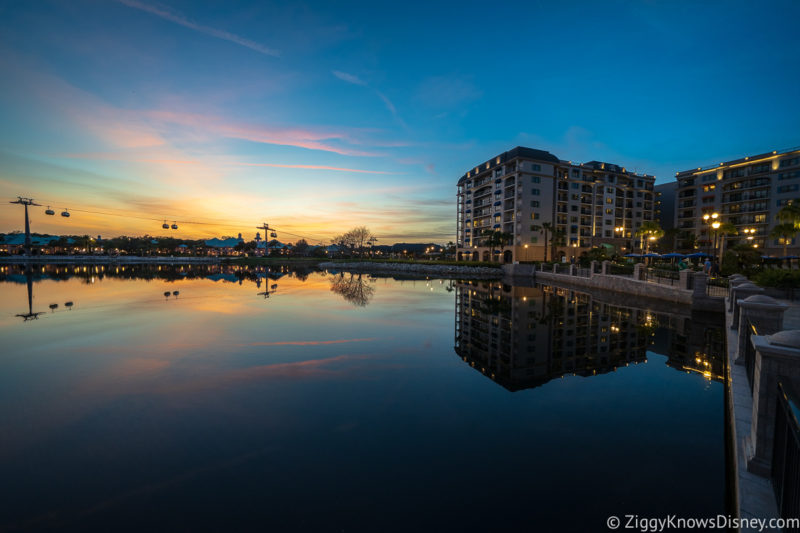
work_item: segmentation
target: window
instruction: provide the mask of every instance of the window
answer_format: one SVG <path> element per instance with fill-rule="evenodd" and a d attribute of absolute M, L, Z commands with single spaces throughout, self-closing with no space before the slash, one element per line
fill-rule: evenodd
<path fill-rule="evenodd" d="M 536 243 L 538 242 L 538 237 L 534 236 L 530 237 L 530 242 L 535 244 Z"/>
<path fill-rule="evenodd" d="M 607 197 L 606 199 L 606 203 L 608 204 L 612 204 L 613 203 L 613 199 L 611 197 Z"/>
<path fill-rule="evenodd" d="M 537 164 L 532 164 L 531 167 L 533 171 L 541 171 L 541 165 Z"/>
<path fill-rule="evenodd" d="M 578 210 L 578 206 L 576 205 L 572 205 L 571 207 L 571 211 L 576 211 Z"/>
<path fill-rule="evenodd" d="M 606 208 L 605 211 L 606 214 L 613 214 L 613 211 L 615 211 L 611 208 Z"/>
<path fill-rule="evenodd" d="M 765 223 L 766 221 L 766 214 L 757 214 L 753 216 L 754 223 Z"/>
<path fill-rule="evenodd" d="M 711 173 L 702 176 L 702 182 L 706 182 L 713 181 L 716 179 L 716 175 L 715 173 Z"/>
<path fill-rule="evenodd" d="M 800 184 L 793 184 L 791 185 L 786 185 L 780 186 L 777 188 L 777 192 L 780 193 L 792 192 L 800 190 Z"/>
<path fill-rule="evenodd" d="M 796 165 L 800 162 L 800 158 L 795 157 L 797 158 L 787 159 L 781 160 L 779 165 L 781 169 L 782 168 L 783 168 Z"/>
<path fill-rule="evenodd" d="M 531 207 L 539 207 L 539 201 L 531 201 L 530 204 Z"/>
<path fill-rule="evenodd" d="M 607 193 L 612 194 L 614 193 L 614 188 L 612 187 L 607 187 L 606 190 Z"/>
<path fill-rule="evenodd" d="M 580 184 L 578 183 L 572 183 L 571 186 L 573 189 L 578 189 L 580 186 Z"/>
<path fill-rule="evenodd" d="M 702 188 L 704 192 L 707 192 L 715 190 L 716 186 L 715 184 L 711 184 L 709 185 L 704 185 L 703 188 Z"/>
<path fill-rule="evenodd" d="M 540 219 L 539 218 L 539 213 L 535 212 L 531 213 L 531 219 L 536 220 Z"/>
<path fill-rule="evenodd" d="M 607 237 L 611 237 L 611 230 L 605 230 L 604 234 L 606 238 Z"/>
<path fill-rule="evenodd" d="M 532 176 L 532 183 L 540 183 L 540 177 L 538 176 Z"/>
<path fill-rule="evenodd" d="M 641 191 L 637 191 L 637 197 L 643 197 L 643 192 Z"/>
<path fill-rule="evenodd" d="M 540 195 L 540 190 L 538 189 L 532 189 L 531 192 L 531 194 L 536 196 Z"/>

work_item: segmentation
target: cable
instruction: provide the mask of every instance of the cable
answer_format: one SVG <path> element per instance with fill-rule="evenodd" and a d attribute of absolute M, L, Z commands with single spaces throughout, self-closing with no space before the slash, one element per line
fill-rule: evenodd
<path fill-rule="evenodd" d="M 111 216 L 159 222 L 163 220 L 171 220 L 179 224 L 212 226 L 225 227 L 239 229 L 248 225 L 244 223 L 236 224 L 227 224 L 223 222 L 218 222 L 191 220 L 180 220 L 170 216 L 162 217 L 158 217 L 144 216 L 127 213 L 116 213 L 105 211 L 96 211 L 89 209 L 73 208 L 65 207 L 66 210 L 81 213 L 94 214 L 104 216 Z M 283 233 L 309 241 L 316 241 L 323 245 L 325 239 L 314 238 L 296 234 L 276 228 L 272 228 L 274 231 Z M 59 202 L 45 199 L 39 201 L 46 205 L 63 205 L 63 202 Z M 13 204 L 0 204 L 10 206 Z"/>

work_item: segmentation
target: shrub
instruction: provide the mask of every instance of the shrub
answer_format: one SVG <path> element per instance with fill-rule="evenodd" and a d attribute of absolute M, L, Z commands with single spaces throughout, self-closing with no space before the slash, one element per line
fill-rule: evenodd
<path fill-rule="evenodd" d="M 721 274 L 724 276 L 729 276 L 736 273 L 740 272 L 739 263 L 740 260 L 738 254 L 732 250 L 726 250 L 723 255 L 721 265 Z"/>
<path fill-rule="evenodd" d="M 784 289 L 800 287 L 800 271 L 778 270 L 765 270 L 754 276 L 754 281 L 759 285 L 767 287 L 774 287 Z"/>

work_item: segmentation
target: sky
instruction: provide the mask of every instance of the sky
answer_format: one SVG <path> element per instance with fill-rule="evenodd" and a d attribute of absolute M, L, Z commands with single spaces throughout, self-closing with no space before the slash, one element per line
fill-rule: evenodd
<path fill-rule="evenodd" d="M 199 238 L 243 233 L 249 240 L 264 221 L 277 229 L 281 241 L 323 242 L 356 226 L 367 226 L 384 245 L 396 242 L 446 242 L 455 238 L 455 183 L 468 169 L 518 145 L 548 150 L 563 160 L 610 162 L 669 181 L 681 170 L 800 145 L 799 2 L 606 1 L 602 2 L 306 2 L 146 0 L 5 1 L 0 6 L 0 198 L 32 197 L 44 207 L 32 209 L 32 232 L 64 234 L 144 234 Z M 0 232 L 23 229 L 22 207 L 1 202 Z M 57 212 L 71 208 L 71 218 L 44 216 L 48 204 Z M 161 230 L 162 221 L 179 221 L 179 230 Z"/>

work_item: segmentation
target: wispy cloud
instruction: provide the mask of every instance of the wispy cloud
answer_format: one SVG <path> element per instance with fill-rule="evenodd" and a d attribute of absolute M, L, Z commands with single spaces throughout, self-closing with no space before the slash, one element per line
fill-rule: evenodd
<path fill-rule="evenodd" d="M 366 86 L 367 84 L 357 76 L 344 72 L 336 70 L 333 71 L 334 76 L 346 82 L 357 85 L 362 86 Z"/>
<path fill-rule="evenodd" d="M 260 163 L 234 163 L 234 165 L 241 166 L 266 167 L 280 168 L 297 169 L 322 170 L 372 174 L 394 174 L 387 171 L 382 171 L 358 169 L 339 167 L 319 165 L 282 164 Z"/>
<path fill-rule="evenodd" d="M 193 21 L 181 14 L 165 6 L 140 2 L 136 0 L 116 0 L 120 3 L 129 7 L 140 10 L 193 30 L 213 37 L 231 42 L 250 49 L 265 55 L 278 57 L 280 52 L 256 42 L 226 31 L 199 24 Z"/>
<path fill-rule="evenodd" d="M 404 121 L 400 117 L 394 104 L 385 94 L 378 90 L 369 86 L 367 83 L 357 76 L 343 71 L 334 70 L 332 72 L 334 76 L 343 81 L 356 85 L 368 88 L 374 91 L 384 104 L 386 108 L 398 122 L 402 126 L 405 128 L 407 127 Z"/>
<path fill-rule="evenodd" d="M 337 153 L 342 155 L 357 156 L 378 156 L 378 153 L 352 149 L 334 145 L 329 141 L 343 141 L 347 143 L 351 142 L 351 135 L 344 131 L 339 131 L 310 128 L 291 128 L 273 127 L 235 122 L 222 118 L 203 114 L 161 110 L 144 112 L 144 116 L 153 121 L 191 127 L 193 133 L 202 132 L 223 137 L 234 138 L 268 144 L 291 146 Z"/>

